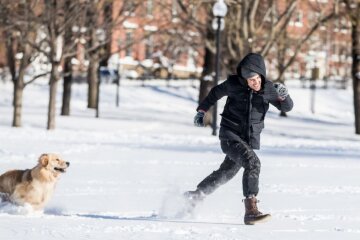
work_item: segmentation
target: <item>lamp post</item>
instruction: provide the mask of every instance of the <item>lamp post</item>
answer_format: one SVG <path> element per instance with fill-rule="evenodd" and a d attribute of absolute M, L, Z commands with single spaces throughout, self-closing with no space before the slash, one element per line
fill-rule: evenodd
<path fill-rule="evenodd" d="M 100 62 L 98 68 L 97 72 L 98 76 L 97 89 L 96 106 L 96 118 L 99 118 L 99 111 L 100 93 L 101 76 L 100 67 Z M 106 34 L 104 30 L 100 28 L 96 30 L 96 34 L 98 42 L 101 44 L 105 42 L 106 38 Z M 101 48 L 100 51 L 100 57 L 103 50 L 103 48 Z"/>
<path fill-rule="evenodd" d="M 320 75 L 319 72 L 319 68 L 318 68 L 315 60 L 315 64 L 313 68 L 312 69 L 311 76 L 312 74 L 310 81 L 311 96 L 310 105 L 311 103 L 310 108 L 312 113 L 315 114 L 315 96 L 316 84 L 316 80 L 318 80 Z"/>
<path fill-rule="evenodd" d="M 214 5 L 212 11 L 213 9 L 213 14 L 215 18 L 212 23 L 212 26 L 215 31 L 216 29 L 216 50 L 215 69 L 215 73 L 214 86 L 218 85 L 220 69 L 220 63 L 219 65 L 220 57 L 220 33 L 224 28 L 224 18 L 227 12 L 227 7 L 223 0 L 218 0 Z M 217 103 L 215 103 L 213 108 L 212 127 L 212 135 L 215 136 L 217 135 Z"/>
<path fill-rule="evenodd" d="M 120 82 L 120 57 L 118 57 L 117 62 L 117 68 L 115 72 L 116 80 L 116 107 L 119 107 L 120 98 L 119 94 Z"/>

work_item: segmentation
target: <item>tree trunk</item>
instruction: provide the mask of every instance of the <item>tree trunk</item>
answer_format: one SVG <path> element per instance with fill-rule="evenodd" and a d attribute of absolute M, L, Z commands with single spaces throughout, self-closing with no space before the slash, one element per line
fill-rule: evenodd
<path fill-rule="evenodd" d="M 358 17 L 356 21 L 352 25 L 352 56 L 353 60 L 352 65 L 353 90 L 354 101 L 355 119 L 355 132 L 356 134 L 360 134 L 360 18 Z"/>
<path fill-rule="evenodd" d="M 71 97 L 72 77 L 72 71 L 71 60 L 70 58 L 66 58 L 64 64 L 64 71 L 65 73 L 63 85 L 63 100 L 62 104 L 61 115 L 65 116 L 69 116 L 70 114 L 70 103 Z"/>
<path fill-rule="evenodd" d="M 284 77 L 285 69 L 283 63 L 279 63 L 278 65 L 278 69 L 279 75 L 276 81 L 279 82 L 283 83 L 284 85 L 285 79 L 285 75 Z M 282 111 L 281 110 L 279 116 L 283 117 L 287 117 L 287 116 L 286 112 Z"/>
<path fill-rule="evenodd" d="M 50 94 L 49 99 L 48 114 L 48 118 L 47 129 L 50 130 L 55 129 L 55 125 L 56 107 L 56 96 L 57 90 L 58 72 L 58 68 L 59 64 L 53 62 L 52 65 L 51 73 L 50 78 Z"/>
<path fill-rule="evenodd" d="M 88 70 L 88 108 L 93 108 L 95 109 L 97 105 L 97 90 L 98 76 L 97 72 L 99 67 L 99 63 L 96 56 L 91 56 Z"/>
<path fill-rule="evenodd" d="M 16 64 L 14 48 L 14 37 L 13 37 L 11 32 L 9 31 L 5 31 L 4 33 L 6 41 L 5 40 L 6 52 L 6 56 L 7 64 L 9 68 L 13 83 L 15 84 L 16 78 Z"/>
<path fill-rule="evenodd" d="M 19 76 L 18 79 L 15 79 L 14 84 L 14 95 L 13 104 L 14 102 L 13 119 L 12 126 L 15 127 L 21 127 L 22 110 L 23 94 L 24 87 L 23 76 Z"/>
<path fill-rule="evenodd" d="M 62 102 L 61 115 L 64 116 L 69 116 L 70 114 L 71 89 L 72 85 L 72 74 L 73 74 L 72 70 L 71 57 L 68 57 L 64 58 L 64 64 L 63 91 L 63 95 Z M 64 36 L 64 48 L 67 48 L 73 44 L 72 34 L 72 30 L 71 28 L 72 24 L 68 24 L 65 29 Z M 71 8 L 72 4 L 71 5 L 72 0 L 66 0 L 65 3 L 64 8 L 65 14 L 65 18 L 70 18 L 73 16 L 71 16 L 73 12 Z M 77 49 L 77 44 L 76 47 Z"/>
<path fill-rule="evenodd" d="M 201 103 L 208 94 L 213 86 L 214 86 L 214 78 L 213 74 L 215 70 L 215 54 L 212 53 L 211 50 L 206 47 L 205 46 L 205 50 L 204 61 L 203 70 L 200 81 L 199 98 L 199 104 Z M 205 117 L 205 125 L 211 125 L 212 121 L 212 114 L 213 108 L 210 108 L 207 113 Z"/>
<path fill-rule="evenodd" d="M 205 47 L 205 52 L 203 70 L 200 81 L 199 98 L 199 105 L 202 101 L 206 97 L 213 86 L 213 74 L 215 70 L 214 68 L 215 64 L 214 62 L 215 58 L 215 54 L 212 53 L 209 49 Z"/>
<path fill-rule="evenodd" d="M 278 76 L 275 81 L 275 82 L 279 82 L 284 84 L 285 80 L 285 76 L 284 76 L 286 68 L 285 67 L 286 50 L 288 49 L 289 45 L 288 41 L 287 32 L 285 31 L 281 33 L 282 34 L 278 37 L 277 46 L 277 66 Z M 279 116 L 283 117 L 287 117 L 287 116 L 286 112 L 282 111 L 281 110 Z"/>
<path fill-rule="evenodd" d="M 23 93 L 25 86 L 24 78 L 25 76 L 25 71 L 30 61 L 31 52 L 31 48 L 29 44 L 23 44 L 23 55 L 20 63 L 17 68 L 18 69 L 16 73 L 16 62 L 14 56 L 8 56 L 7 60 L 9 61 L 9 65 L 12 66 L 11 74 L 14 85 L 13 100 L 13 108 L 14 106 L 13 114 L 13 118 L 12 127 L 21 127 L 22 123 L 22 109 L 23 97 Z M 14 54 L 14 51 L 9 49 L 7 54 Z M 28 34 L 26 35 L 30 38 L 35 35 Z M 12 46 L 10 44 L 8 47 Z"/>

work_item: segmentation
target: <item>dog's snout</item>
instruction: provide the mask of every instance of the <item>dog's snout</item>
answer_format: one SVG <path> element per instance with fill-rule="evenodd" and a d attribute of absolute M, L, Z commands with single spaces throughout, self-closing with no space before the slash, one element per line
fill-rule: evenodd
<path fill-rule="evenodd" d="M 67 167 L 71 166 L 70 165 L 70 162 L 66 162 Z"/>

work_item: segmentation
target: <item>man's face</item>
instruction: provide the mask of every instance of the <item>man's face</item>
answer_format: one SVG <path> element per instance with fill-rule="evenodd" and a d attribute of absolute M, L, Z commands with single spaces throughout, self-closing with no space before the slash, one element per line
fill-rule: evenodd
<path fill-rule="evenodd" d="M 259 91 L 261 88 L 261 79 L 260 75 L 257 75 L 248 79 L 247 80 L 248 86 L 255 91 Z"/>

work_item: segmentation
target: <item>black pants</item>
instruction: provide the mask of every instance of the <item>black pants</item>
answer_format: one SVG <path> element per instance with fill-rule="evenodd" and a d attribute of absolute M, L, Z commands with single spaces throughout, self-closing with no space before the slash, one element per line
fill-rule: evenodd
<path fill-rule="evenodd" d="M 221 147 L 223 151 L 226 155 L 225 159 L 221 165 L 219 169 L 213 172 L 202 181 L 198 184 L 197 189 L 201 190 L 204 194 L 210 194 L 217 189 L 220 185 L 224 184 L 234 177 L 242 166 L 244 168 L 243 179 L 242 178 L 243 195 L 246 197 L 250 195 L 257 195 L 259 190 L 258 186 L 259 184 L 259 176 L 260 172 L 261 164 L 259 159 L 251 147 L 244 141 L 238 142 L 225 141 L 221 141 Z"/>

